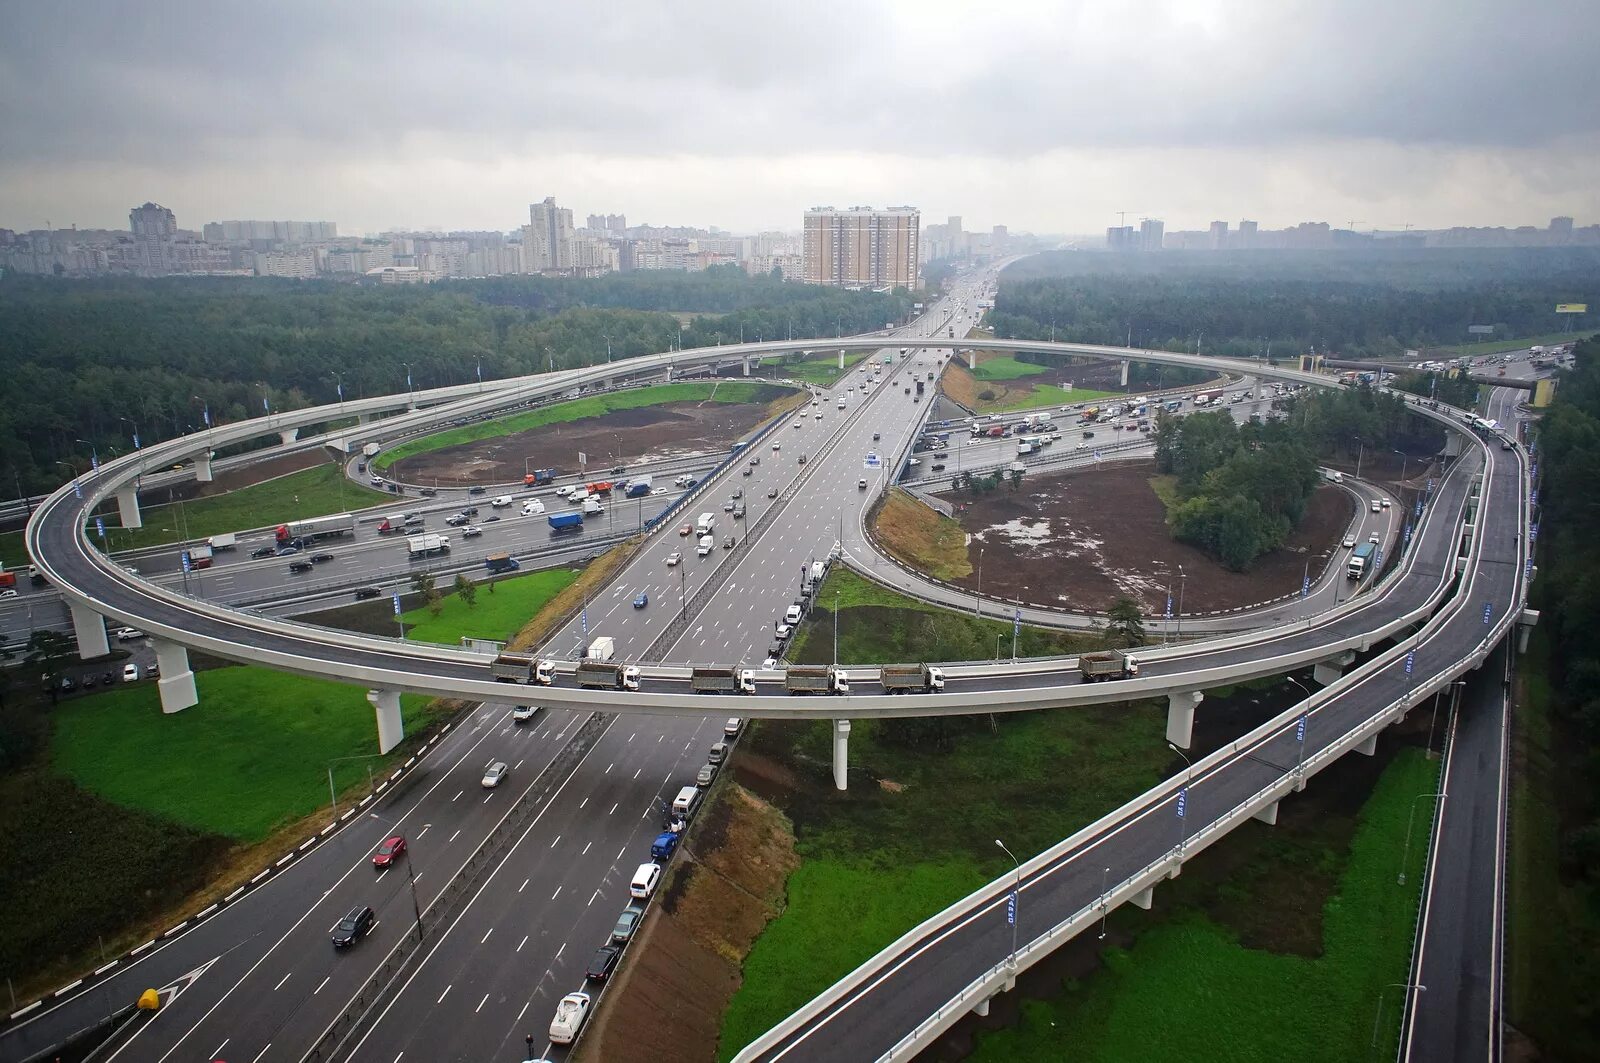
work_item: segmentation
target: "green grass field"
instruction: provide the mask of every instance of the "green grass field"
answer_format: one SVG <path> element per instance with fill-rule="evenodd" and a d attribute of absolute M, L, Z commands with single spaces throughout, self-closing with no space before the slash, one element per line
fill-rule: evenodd
<path fill-rule="evenodd" d="M 1580 340 L 1594 334 L 1593 329 L 1579 329 L 1572 332 L 1558 332 L 1520 338 L 1493 339 L 1477 343 L 1466 343 L 1427 348 L 1431 351 L 1436 350 L 1449 351 L 1461 356 L 1479 356 L 1524 349 L 1536 345 L 1547 346 Z"/>
<path fill-rule="evenodd" d="M 1007 412 L 1017 410 L 1061 406 L 1107 398 L 1117 398 L 1116 393 L 1081 388 L 1065 389 L 1055 385 L 1035 384 L 1031 393 L 992 407 L 986 405 L 983 412 Z"/>
<path fill-rule="evenodd" d="M 846 353 L 844 369 L 839 368 L 837 354 L 817 356 L 806 360 L 776 366 L 776 373 L 779 378 L 790 378 L 823 387 L 830 387 L 869 356 L 869 352 L 857 352 Z"/>
<path fill-rule="evenodd" d="M 773 399 L 770 382 L 757 380 L 689 381 L 583 397 L 499 419 L 463 426 L 409 441 L 379 454 L 372 463 L 375 470 L 384 470 L 403 458 L 480 440 L 513 434 L 552 424 L 565 423 L 618 411 L 676 402 L 764 403 Z"/>
<path fill-rule="evenodd" d="M 145 682 L 66 702 L 56 710 L 51 756 L 54 768 L 90 791 L 126 807 L 150 812 L 188 827 L 252 843 L 329 801 L 327 768 L 335 758 L 365 756 L 376 752 L 374 712 L 362 688 L 241 665 L 196 673 L 200 704 L 177 714 L 163 715 L 155 683 Z M 376 775 L 392 770 L 394 756 L 335 764 L 335 783 L 341 787 L 365 781 L 368 764 Z M 401 699 L 408 735 L 432 722 L 422 710 L 428 699 L 409 695 Z"/>
<path fill-rule="evenodd" d="M 1007 381 L 1040 374 L 1048 371 L 1048 367 L 1019 361 L 1011 357 L 996 358 L 991 356 L 981 360 L 978 366 L 970 371 L 976 379 L 988 381 Z"/>
<path fill-rule="evenodd" d="M 336 465 L 328 464 L 295 472 L 272 480 L 184 503 L 142 509 L 143 528 L 132 530 L 108 528 L 107 543 L 112 552 L 191 540 L 199 540 L 215 534 L 261 527 L 276 522 L 313 517 L 374 506 L 394 499 L 395 495 L 374 490 L 348 480 Z"/>
<path fill-rule="evenodd" d="M 1166 918 L 1124 909 L 1112 919 L 1137 936 L 1131 948 L 1108 950 L 1103 968 L 1050 1000 L 1025 1002 L 1017 1027 L 980 1036 L 973 1060 L 1030 1063 L 1070 1058 L 1101 1063 L 1156 1063 L 1202 1059 L 1244 1061 L 1393 1059 L 1402 993 L 1389 984 L 1406 982 L 1429 825 L 1426 800 L 1416 818 L 1407 887 L 1395 883 L 1413 799 L 1436 789 L 1439 768 L 1414 747 L 1398 751 L 1363 807 L 1334 892 L 1322 908 L 1322 954 L 1311 957 L 1242 946 L 1236 935 L 1192 908 L 1181 907 Z M 1182 880 L 1154 892 L 1157 914 L 1163 909 L 1163 891 L 1182 890 Z M 1326 863 L 1340 854 L 1317 855 L 1314 847 L 1306 859 Z M 1379 1045 L 1370 1046 L 1376 1020 Z"/>
<path fill-rule="evenodd" d="M 477 586 L 475 605 L 470 606 L 452 591 L 452 584 L 444 583 L 437 588 L 445 596 L 440 600 L 441 610 L 437 617 L 425 606 L 402 613 L 408 638 L 424 642 L 456 644 L 462 636 L 507 641 L 553 597 L 577 579 L 581 570 L 553 567 Z"/>
<path fill-rule="evenodd" d="M 17 568 L 25 568 L 29 563 L 24 543 L 24 536 L 21 530 L 0 532 L 0 565 L 6 570 Z"/>

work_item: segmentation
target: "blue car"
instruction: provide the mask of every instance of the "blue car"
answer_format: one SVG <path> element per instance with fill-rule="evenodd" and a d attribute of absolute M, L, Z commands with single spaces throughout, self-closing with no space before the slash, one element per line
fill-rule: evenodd
<path fill-rule="evenodd" d="M 646 607 L 648 603 L 648 597 L 646 592 L 640 592 L 633 601 L 633 607 L 637 609 L 641 609 Z"/>
<path fill-rule="evenodd" d="M 294 545 L 284 545 L 276 550 L 276 557 L 288 557 L 299 553 L 299 547 Z"/>

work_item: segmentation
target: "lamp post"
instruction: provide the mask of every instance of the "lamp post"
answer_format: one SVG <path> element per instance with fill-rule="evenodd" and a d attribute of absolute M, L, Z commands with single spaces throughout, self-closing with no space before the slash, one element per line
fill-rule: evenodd
<path fill-rule="evenodd" d="M 1409 849 L 1417 804 L 1424 799 L 1439 798 L 1441 805 L 1448 794 L 1444 790 L 1437 793 L 1417 795 L 1413 800 L 1408 818 L 1408 825 L 1401 867 L 1397 877 L 1397 885 L 1404 885 L 1406 881 L 1406 868 L 1409 858 Z"/>
<path fill-rule="evenodd" d="M 1180 861 L 1184 851 L 1186 840 L 1186 832 L 1184 828 L 1187 794 L 1192 778 L 1192 762 L 1188 754 L 1169 740 L 1168 747 L 1184 759 L 1186 767 L 1184 784 L 1180 789 L 1175 808 L 1176 813 L 1175 817 L 1178 836 L 1177 847 L 1177 853 Z"/>
<path fill-rule="evenodd" d="M 1181 641 L 1184 592 L 1186 587 L 1186 573 L 1180 563 L 1179 568 L 1180 585 L 1179 588 L 1179 606 L 1177 618 L 1177 638 Z"/>
<path fill-rule="evenodd" d="M 1106 936 L 1106 923 L 1109 907 L 1109 899 L 1107 893 L 1107 884 L 1109 872 L 1109 867 L 1103 867 L 1101 901 L 1102 913 L 1102 923 L 1098 937 L 1102 941 Z"/>
<path fill-rule="evenodd" d="M 1402 472 L 1399 480 L 1403 483 L 1406 479 L 1405 474 L 1409 456 L 1402 451 L 1394 448 L 1391 452 L 1402 457 Z"/>
<path fill-rule="evenodd" d="M 1297 747 L 1296 763 L 1294 773 L 1297 778 L 1303 776 L 1303 762 L 1304 740 L 1309 718 L 1309 711 L 1302 713 L 1298 718 L 1295 732 Z M 1303 692 L 1309 701 L 1313 694 L 1303 683 L 1291 676 L 1285 675 L 1286 681 L 1291 682 Z"/>
<path fill-rule="evenodd" d="M 1001 839 L 996 838 L 994 843 L 1013 860 L 1015 871 L 1014 887 L 1008 906 L 1008 920 L 1011 924 L 1012 937 L 1010 964 L 1014 975 L 1017 967 L 1017 923 L 1019 918 L 1020 900 L 1020 862 Z"/>
<path fill-rule="evenodd" d="M 981 545 L 980 550 L 979 561 L 977 569 L 977 578 L 974 608 L 974 614 L 975 618 L 980 616 L 981 606 L 981 587 L 982 561 L 984 549 Z"/>

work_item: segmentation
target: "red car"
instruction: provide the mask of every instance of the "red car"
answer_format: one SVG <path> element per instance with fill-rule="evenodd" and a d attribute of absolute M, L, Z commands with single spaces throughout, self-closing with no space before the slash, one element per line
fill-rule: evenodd
<path fill-rule="evenodd" d="M 384 841 L 373 855 L 373 864 L 375 868 L 380 869 L 387 868 L 407 851 L 407 840 L 402 836 L 396 835 Z"/>
<path fill-rule="evenodd" d="M 679 528 L 678 533 L 681 536 L 687 536 L 691 534 L 693 530 L 693 525 L 685 524 Z"/>

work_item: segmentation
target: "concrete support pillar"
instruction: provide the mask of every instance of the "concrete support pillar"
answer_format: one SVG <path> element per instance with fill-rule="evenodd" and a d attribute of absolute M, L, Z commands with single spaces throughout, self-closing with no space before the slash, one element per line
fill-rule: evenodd
<path fill-rule="evenodd" d="M 370 413 L 363 412 L 356 415 L 356 420 L 358 425 L 363 425 L 367 424 L 373 419 L 374 415 Z"/>
<path fill-rule="evenodd" d="M 1279 802 L 1275 801 L 1256 812 L 1252 817 L 1266 824 L 1276 826 L 1278 821 Z"/>
<path fill-rule="evenodd" d="M 1173 693 L 1168 695 L 1169 705 L 1166 740 L 1181 748 L 1187 749 L 1191 742 L 1193 724 L 1196 706 L 1203 700 L 1203 693 L 1199 691 Z"/>
<path fill-rule="evenodd" d="M 118 491 L 116 495 L 121 526 L 126 529 L 142 528 L 142 518 L 138 502 L 137 488 L 132 485 L 128 485 Z"/>
<path fill-rule="evenodd" d="M 1326 661 L 1316 664 L 1313 671 L 1313 678 L 1316 683 L 1325 687 L 1337 682 L 1342 676 L 1344 668 L 1354 661 L 1354 654 L 1348 651 Z"/>
<path fill-rule="evenodd" d="M 980 1017 L 987 1017 L 990 1013 L 990 1006 L 991 998 L 985 997 L 978 1002 L 973 1009 L 974 1013 Z"/>
<path fill-rule="evenodd" d="M 196 456 L 194 461 L 195 477 L 196 482 L 210 482 L 214 479 L 212 467 L 212 455 L 209 450 Z"/>
<path fill-rule="evenodd" d="M 1151 909 L 1153 901 L 1153 887 L 1146 887 L 1130 899 L 1132 903 L 1143 910 L 1147 911 Z"/>
<path fill-rule="evenodd" d="M 1368 737 L 1355 747 L 1355 752 L 1359 753 L 1366 756 L 1374 756 L 1376 752 L 1377 740 L 1377 734 L 1368 735 Z"/>
<path fill-rule="evenodd" d="M 847 788 L 848 752 L 848 738 L 851 728 L 850 720 L 834 720 L 833 725 L 833 772 L 836 789 L 844 792 Z"/>
<path fill-rule="evenodd" d="M 280 440 L 281 444 L 286 446 L 296 441 L 298 437 L 299 428 L 287 428 L 279 431 Z"/>
<path fill-rule="evenodd" d="M 388 753 L 400 743 L 404 736 L 404 732 L 399 691 L 390 689 L 368 690 L 367 698 L 374 707 L 377 721 L 379 753 Z"/>
<path fill-rule="evenodd" d="M 1122 360 L 1120 370 L 1120 385 L 1126 387 L 1129 381 L 1130 361 Z"/>
<path fill-rule="evenodd" d="M 105 656 L 109 653 L 109 644 L 104 619 L 101 615 L 84 606 L 68 603 L 80 659 L 88 660 Z"/>
<path fill-rule="evenodd" d="M 179 644 L 159 639 L 152 639 L 152 645 L 156 652 L 160 673 L 158 685 L 163 713 L 172 714 L 199 703 L 194 676 L 189 663 L 186 648 Z"/>
<path fill-rule="evenodd" d="M 845 349 L 841 348 L 838 355 L 838 368 L 842 370 L 845 368 L 845 357 L 846 353 Z"/>
<path fill-rule="evenodd" d="M 753 357 L 747 356 L 742 359 L 742 375 L 748 378 L 751 374 Z"/>
<path fill-rule="evenodd" d="M 1457 433 L 1453 431 L 1446 431 L 1445 453 L 1447 457 L 1459 457 L 1462 452 L 1462 437 Z"/>
<path fill-rule="evenodd" d="M 1521 654 L 1526 653 L 1532 628 L 1536 625 L 1539 618 L 1539 611 L 1525 608 L 1521 612 L 1518 618 L 1517 652 Z"/>

